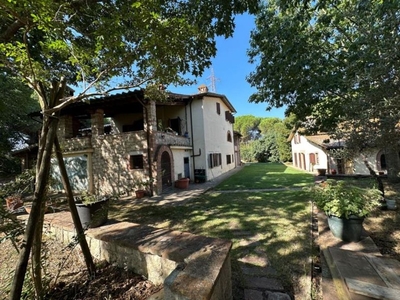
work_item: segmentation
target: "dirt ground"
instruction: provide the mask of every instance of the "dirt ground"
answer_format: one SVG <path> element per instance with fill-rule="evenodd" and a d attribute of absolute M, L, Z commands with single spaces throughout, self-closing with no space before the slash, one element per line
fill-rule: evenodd
<path fill-rule="evenodd" d="M 379 249 L 382 255 L 390 257 L 395 259 L 400 260 L 400 184 L 390 184 L 385 183 L 385 198 L 397 201 L 396 202 L 397 208 L 396 210 L 378 210 L 366 218 L 364 222 L 364 227 Z"/>
<path fill-rule="evenodd" d="M 140 275 L 135 274 L 131 271 L 115 267 L 104 262 L 96 262 L 97 268 L 95 277 L 89 280 L 84 259 L 79 247 L 67 247 L 52 239 L 47 238 L 44 244 L 43 251 L 43 265 L 45 286 L 47 290 L 45 299 L 86 299 L 90 300 L 107 299 L 132 299 L 143 300 L 160 290 L 163 286 L 156 286 Z M 14 269 L 18 258 L 17 252 L 9 240 L 0 244 L 0 281 L 0 299 L 4 299 L 8 298 L 9 287 Z M 35 299 L 32 287 L 27 284 L 30 280 L 26 280 L 23 292 L 23 299 Z"/>

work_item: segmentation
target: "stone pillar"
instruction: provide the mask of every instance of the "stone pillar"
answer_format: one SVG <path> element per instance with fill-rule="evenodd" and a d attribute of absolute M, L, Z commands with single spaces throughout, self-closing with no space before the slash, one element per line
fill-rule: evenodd
<path fill-rule="evenodd" d="M 93 113 L 91 115 L 91 127 L 92 135 L 95 136 L 104 135 L 104 110 L 100 109 L 98 109 Z"/>
<path fill-rule="evenodd" d="M 157 169 L 155 161 L 154 163 L 154 158 L 156 147 L 156 137 L 157 125 L 156 106 L 155 101 L 150 100 L 143 109 L 144 119 L 144 130 L 146 135 L 147 143 L 147 147 L 148 149 L 145 161 L 146 165 L 145 169 L 147 170 L 147 175 L 153 179 L 152 191 L 157 193 L 157 189 L 153 188 L 157 186 Z M 149 169 L 151 165 L 151 170 Z"/>

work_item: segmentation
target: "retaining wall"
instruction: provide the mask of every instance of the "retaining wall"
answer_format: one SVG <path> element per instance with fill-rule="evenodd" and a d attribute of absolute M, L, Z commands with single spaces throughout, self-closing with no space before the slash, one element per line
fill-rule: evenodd
<path fill-rule="evenodd" d="M 144 276 L 154 283 L 164 285 L 164 299 L 191 300 L 197 299 L 212 300 L 232 300 L 230 252 L 232 244 L 230 241 L 195 235 L 190 233 L 166 230 L 128 222 L 121 222 L 90 229 L 85 233 L 92 255 L 96 258 L 102 260 L 104 259 L 121 267 L 126 267 Z M 75 235 L 75 230 L 69 212 L 62 212 L 45 215 L 45 222 L 48 230 L 64 243 L 68 243 L 72 241 Z"/>

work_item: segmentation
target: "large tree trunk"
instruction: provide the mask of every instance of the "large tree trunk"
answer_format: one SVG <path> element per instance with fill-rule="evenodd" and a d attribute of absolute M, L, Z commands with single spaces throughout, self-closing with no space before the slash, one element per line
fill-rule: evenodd
<path fill-rule="evenodd" d="M 42 108 L 44 112 L 43 119 L 42 134 L 40 138 L 36 169 L 37 172 L 36 177 L 35 189 L 33 197 L 31 212 L 28 219 L 20 253 L 10 291 L 10 299 L 15 300 L 20 300 L 30 254 L 37 230 L 42 230 L 39 225 L 40 221 L 44 213 L 44 204 L 48 183 L 50 170 L 52 150 L 57 132 L 59 118 L 58 117 L 59 113 L 55 113 L 51 115 L 46 114 L 46 109 L 54 107 L 65 94 L 66 83 L 66 79 L 61 79 L 59 83 L 54 80 L 52 88 L 49 94 L 41 88 L 42 92 L 40 96 L 44 105 Z M 41 257 L 40 247 L 36 248 L 38 252 L 34 254 L 36 260 Z"/>
<path fill-rule="evenodd" d="M 36 228 L 42 213 L 42 202 L 45 198 L 50 169 L 50 160 L 58 125 L 58 118 L 44 115 L 43 125 L 48 131 L 46 137 L 42 137 L 44 143 L 39 145 L 39 153 L 43 153 L 38 158 L 38 162 L 35 190 L 34 192 L 31 212 L 28 219 L 24 236 L 22 243 L 22 247 L 13 280 L 10 293 L 10 298 L 13 300 L 20 300 L 22 289 L 29 258 L 34 238 Z"/>
<path fill-rule="evenodd" d="M 74 199 L 73 194 L 70 183 L 68 177 L 65 165 L 62 154 L 62 152 L 57 136 L 55 139 L 55 151 L 59 166 L 62 178 L 63 185 L 66 192 L 70 210 L 72 217 L 77 233 L 78 240 L 80 244 L 82 252 L 84 256 L 87 268 L 91 278 L 95 273 L 95 267 L 87 242 L 85 238 L 84 230 L 81 223 L 77 210 Z"/>
<path fill-rule="evenodd" d="M 42 270 L 41 257 L 42 241 L 43 227 L 44 219 L 44 215 L 46 207 L 46 202 L 46 196 L 42 201 L 39 220 L 36 226 L 35 234 L 33 243 L 32 248 L 32 276 L 35 289 L 36 299 L 43 299 Z M 46 193 L 47 195 L 47 190 Z"/>
<path fill-rule="evenodd" d="M 384 195 L 385 195 L 384 191 L 384 187 L 383 183 L 381 179 L 376 173 L 370 165 L 365 155 L 363 160 L 365 165 L 369 171 L 370 175 L 374 177 L 374 178 L 377 182 L 378 186 L 378 188 L 381 192 L 382 196 L 382 200 L 384 200 Z"/>

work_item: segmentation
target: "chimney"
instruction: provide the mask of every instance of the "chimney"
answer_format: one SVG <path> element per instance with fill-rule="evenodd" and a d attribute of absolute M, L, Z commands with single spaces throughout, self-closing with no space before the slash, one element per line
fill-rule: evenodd
<path fill-rule="evenodd" d="M 205 84 L 201 84 L 198 88 L 198 93 L 206 93 L 208 92 L 208 88 Z"/>

